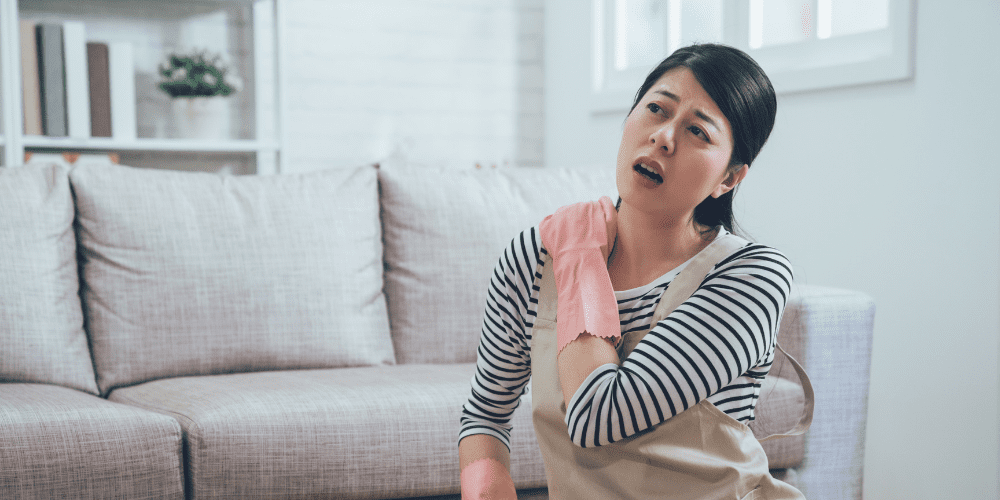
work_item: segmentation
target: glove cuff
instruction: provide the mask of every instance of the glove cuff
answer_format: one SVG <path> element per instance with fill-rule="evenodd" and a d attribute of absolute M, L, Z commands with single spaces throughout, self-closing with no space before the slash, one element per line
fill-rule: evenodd
<path fill-rule="evenodd" d="M 606 265 L 600 252 L 596 250 L 589 250 L 567 258 L 563 256 L 555 265 L 554 269 L 558 300 L 557 313 L 557 352 L 561 352 L 564 347 L 584 333 L 608 339 L 615 345 L 621 337 L 620 325 L 617 302 Z"/>
<path fill-rule="evenodd" d="M 487 457 L 475 461 L 465 467 L 461 472 L 461 494 L 462 500 L 516 500 L 516 490 L 510 474 L 502 463 L 492 458 Z"/>

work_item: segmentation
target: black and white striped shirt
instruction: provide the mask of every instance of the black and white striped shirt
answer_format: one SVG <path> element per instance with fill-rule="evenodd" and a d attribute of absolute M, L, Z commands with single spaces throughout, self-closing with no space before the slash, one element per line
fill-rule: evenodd
<path fill-rule="evenodd" d="M 740 422 L 752 421 L 761 384 L 773 361 L 777 330 L 793 279 L 790 263 L 778 250 L 752 242 L 719 262 L 694 294 L 648 333 L 621 365 L 610 363 L 594 369 L 573 396 L 565 418 L 571 439 L 581 448 L 612 443 L 652 427 L 706 399 Z M 496 265 L 490 285 L 470 397 L 463 407 L 459 440 L 473 434 L 491 434 L 510 448 L 511 417 L 530 379 L 530 359 L 532 332 L 538 301 L 545 252 L 536 226 L 515 237 Z M 659 298 L 687 262 L 641 288 L 616 292 L 622 333 L 648 328 Z"/>

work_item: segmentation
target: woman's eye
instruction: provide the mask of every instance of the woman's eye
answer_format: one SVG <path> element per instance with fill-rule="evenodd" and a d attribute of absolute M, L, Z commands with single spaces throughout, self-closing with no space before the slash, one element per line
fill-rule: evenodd
<path fill-rule="evenodd" d="M 659 113 L 662 109 L 660 106 L 655 103 L 650 103 L 646 106 L 651 112 L 655 113 Z"/>
<path fill-rule="evenodd" d="M 695 126 L 693 126 L 689 129 L 697 136 L 698 136 L 707 141 L 708 139 L 707 135 L 699 128 Z"/>

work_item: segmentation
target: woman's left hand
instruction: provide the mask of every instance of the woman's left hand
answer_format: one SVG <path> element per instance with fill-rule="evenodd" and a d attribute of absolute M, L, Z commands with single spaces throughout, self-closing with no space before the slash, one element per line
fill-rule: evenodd
<path fill-rule="evenodd" d="M 609 197 L 603 197 L 596 202 L 586 202 L 565 206 L 543 220 L 539 227 L 543 245 L 552 258 L 558 297 L 557 318 L 557 343 L 559 351 L 584 332 L 615 342 L 614 337 L 621 337 L 617 305 L 607 268 L 607 259 L 613 248 L 617 230 L 617 212 Z"/>

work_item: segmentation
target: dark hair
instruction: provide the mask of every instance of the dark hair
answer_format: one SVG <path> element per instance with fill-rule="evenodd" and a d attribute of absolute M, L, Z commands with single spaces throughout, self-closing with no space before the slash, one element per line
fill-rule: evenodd
<path fill-rule="evenodd" d="M 777 104 L 773 86 L 761 67 L 748 55 L 739 49 L 719 44 L 695 44 L 677 50 L 664 60 L 651 71 L 637 93 L 629 114 L 664 73 L 678 67 L 688 68 L 729 121 L 733 135 L 734 145 L 729 164 L 730 174 L 744 164 L 751 165 L 768 138 L 774 124 Z M 720 224 L 729 231 L 735 233 L 736 222 L 733 214 L 732 203 L 736 188 L 717 198 L 708 197 L 695 208 L 694 219 L 696 223 L 713 228 Z"/>

